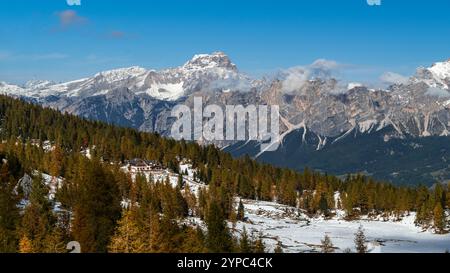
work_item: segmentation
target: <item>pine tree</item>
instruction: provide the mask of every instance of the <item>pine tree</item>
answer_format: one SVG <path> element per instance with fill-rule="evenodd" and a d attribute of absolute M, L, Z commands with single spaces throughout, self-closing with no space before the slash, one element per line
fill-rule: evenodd
<path fill-rule="evenodd" d="M 255 194 L 254 188 L 251 183 L 247 176 L 239 175 L 238 176 L 238 194 L 244 198 L 248 198 L 253 199 Z"/>
<path fill-rule="evenodd" d="M 189 216 L 198 216 L 198 212 L 197 199 L 195 195 L 191 190 L 188 184 L 186 184 L 183 195 L 186 202 L 188 208 L 188 212 Z"/>
<path fill-rule="evenodd" d="M 185 232 L 183 243 L 181 251 L 185 253 L 203 253 L 205 252 L 204 243 L 204 236 L 202 231 L 200 227 L 195 228 L 197 229 L 192 228 L 188 228 Z"/>
<path fill-rule="evenodd" d="M 32 180 L 32 185 L 29 200 L 29 204 L 26 208 L 22 219 L 21 232 L 23 234 L 22 238 L 26 238 L 31 242 L 33 251 L 40 253 L 40 252 L 44 252 L 45 248 L 44 244 L 47 236 L 50 236 L 56 220 L 52 210 L 52 205 L 48 198 L 49 189 L 45 184 L 41 174 Z"/>
<path fill-rule="evenodd" d="M 34 252 L 31 240 L 25 235 L 20 239 L 19 246 L 19 253 L 32 253 Z"/>
<path fill-rule="evenodd" d="M 149 219 L 146 219 L 145 226 L 147 227 L 148 231 L 147 233 L 149 237 L 148 239 L 149 241 L 149 251 L 152 252 L 156 253 L 161 252 L 162 241 L 162 237 L 161 234 L 162 234 L 160 217 L 156 211 L 152 210 L 151 210 Z"/>
<path fill-rule="evenodd" d="M 16 228 L 19 221 L 19 211 L 17 206 L 19 202 L 19 196 L 15 193 L 14 189 L 17 179 L 9 175 L 12 173 L 9 168 L 9 164 L 2 164 L 1 157 L 0 155 L 0 253 L 8 253 L 17 251 L 18 239 L 16 231 Z"/>
<path fill-rule="evenodd" d="M 49 173 L 54 177 L 59 177 L 61 174 L 62 166 L 63 162 L 62 162 L 64 157 L 63 152 L 60 146 L 61 145 L 55 145 L 54 149 L 51 151 L 51 155 L 49 169 Z"/>
<path fill-rule="evenodd" d="M 124 212 L 122 218 L 118 221 L 118 225 L 114 234 L 108 247 L 109 252 L 116 253 L 142 253 L 148 250 L 147 245 L 135 220 L 132 209 Z"/>
<path fill-rule="evenodd" d="M 227 227 L 225 221 L 222 210 L 215 200 L 212 200 L 209 205 L 208 211 L 206 217 L 206 223 L 208 231 L 207 233 L 206 242 L 209 251 L 215 253 L 223 253 L 231 251 L 232 244 L 231 241 L 231 236 Z"/>
<path fill-rule="evenodd" d="M 354 217 L 354 203 L 353 198 L 354 198 L 352 194 L 345 192 L 345 193 L 341 195 L 342 201 L 342 206 L 346 213 L 346 218 L 348 219 L 352 219 L 350 218 Z"/>
<path fill-rule="evenodd" d="M 177 183 L 177 187 L 180 189 L 182 189 L 183 188 L 185 183 L 184 184 L 183 175 L 181 174 L 178 175 Z"/>
<path fill-rule="evenodd" d="M 358 229 L 357 233 L 355 234 L 355 238 L 354 240 L 357 253 L 366 253 L 367 251 L 366 238 L 364 232 L 364 230 L 362 226 L 361 225 Z"/>
<path fill-rule="evenodd" d="M 334 251 L 334 247 L 329 236 L 327 235 L 326 234 L 324 238 L 321 242 L 321 245 L 322 253 L 333 253 Z"/>
<path fill-rule="evenodd" d="M 258 238 L 255 240 L 253 248 L 255 254 L 256 253 L 265 253 L 265 245 L 262 238 L 262 234 L 259 234 Z"/>
<path fill-rule="evenodd" d="M 324 214 L 325 217 L 327 217 L 329 216 L 329 212 L 328 203 L 326 197 L 327 196 L 323 193 L 321 196 L 319 203 L 319 208 L 320 212 Z"/>
<path fill-rule="evenodd" d="M 245 217 L 245 208 L 243 204 L 242 200 L 240 200 L 238 208 L 237 216 L 237 220 L 239 221 L 243 221 Z"/>
<path fill-rule="evenodd" d="M 94 252 L 106 252 L 109 241 L 111 237 L 114 233 L 116 222 L 120 217 L 122 209 L 121 208 L 119 190 L 115 178 L 111 172 L 103 168 L 97 159 L 92 160 L 82 159 L 82 166 L 84 166 L 84 179 L 80 181 L 75 181 L 78 185 L 76 192 L 74 193 L 77 197 L 73 209 L 74 215 L 74 219 L 72 223 L 74 239 L 80 243 L 83 247 L 83 252 L 91 253 Z"/>
<path fill-rule="evenodd" d="M 433 211 L 433 215 L 434 227 L 438 233 L 443 233 L 445 230 L 445 215 L 442 207 L 440 202 L 437 202 L 435 207 Z"/>
<path fill-rule="evenodd" d="M 239 243 L 240 243 L 239 248 L 240 246 L 240 252 L 243 253 L 251 253 L 251 244 L 249 240 L 248 234 L 245 226 L 244 226 Z"/>
<path fill-rule="evenodd" d="M 183 236 L 182 228 L 179 227 L 178 222 L 164 215 L 162 215 L 160 223 L 160 237 L 159 248 L 159 252 L 166 253 L 175 253 L 180 252 L 183 244 L 184 234 Z"/>

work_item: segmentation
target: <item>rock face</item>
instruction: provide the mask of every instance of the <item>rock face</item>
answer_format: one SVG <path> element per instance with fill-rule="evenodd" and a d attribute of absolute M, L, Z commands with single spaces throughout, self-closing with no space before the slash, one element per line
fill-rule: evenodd
<path fill-rule="evenodd" d="M 19 97 L 50 107 L 91 119 L 100 120 L 145 131 L 155 131 L 168 136 L 174 118 L 170 118 L 171 108 L 180 103 L 192 106 L 193 96 L 202 96 L 205 104 L 264 104 L 280 106 L 282 139 L 280 148 L 274 152 L 262 153 L 256 149 L 259 144 L 254 142 L 240 143 L 212 142 L 220 146 L 230 145 L 226 149 L 236 155 L 247 153 L 261 160 L 299 169 L 309 166 L 338 174 L 350 172 L 365 172 L 378 178 L 405 183 L 430 183 L 435 179 L 443 180 L 450 179 L 449 149 L 450 113 L 450 61 L 436 63 L 428 68 L 419 68 L 414 76 L 384 90 L 373 90 L 355 82 L 344 86 L 320 68 L 328 64 L 319 61 L 307 69 L 288 70 L 271 79 L 254 80 L 239 71 L 234 63 L 222 51 L 210 54 L 197 55 L 182 66 L 159 71 L 135 67 L 101 72 L 92 77 L 65 83 L 56 83 L 45 81 L 30 82 L 23 86 L 0 83 L 0 92 Z M 324 160 L 330 157 L 351 157 L 348 162 L 340 160 Z M 422 159 L 413 164 L 414 155 L 421 155 Z"/>

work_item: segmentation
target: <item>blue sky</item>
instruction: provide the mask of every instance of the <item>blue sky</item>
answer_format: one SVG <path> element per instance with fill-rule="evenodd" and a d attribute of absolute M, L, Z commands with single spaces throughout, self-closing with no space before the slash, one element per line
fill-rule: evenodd
<path fill-rule="evenodd" d="M 65 0 L 0 0 L 0 80 L 19 84 L 31 79 L 46 79 L 62 81 L 88 76 L 103 70 L 134 65 L 158 69 L 181 65 L 197 53 L 207 53 L 219 50 L 227 53 L 243 72 L 258 76 L 279 69 L 308 64 L 319 58 L 334 60 L 343 65 L 342 77 L 350 78 L 360 81 L 375 81 L 382 72 L 391 71 L 406 75 L 412 74 L 417 66 L 426 65 L 450 58 L 450 20 L 448 15 L 450 1 L 446 0 L 382 0 L 381 6 L 369 6 L 365 0 L 311 0 L 307 1 L 267 0 L 109 0 L 81 0 L 81 6 L 69 6 Z"/>

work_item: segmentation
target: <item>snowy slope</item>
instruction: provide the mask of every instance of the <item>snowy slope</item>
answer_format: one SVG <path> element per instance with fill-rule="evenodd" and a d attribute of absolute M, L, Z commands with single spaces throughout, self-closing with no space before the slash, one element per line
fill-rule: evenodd
<path fill-rule="evenodd" d="M 322 217 L 312 218 L 295 208 L 273 202 L 249 200 L 242 199 L 245 209 L 246 222 L 237 222 L 235 227 L 229 223 L 235 235 L 239 237 L 245 225 L 247 232 L 256 236 L 262 234 L 267 251 L 273 251 L 279 240 L 282 244 L 283 251 L 287 253 L 308 252 L 320 252 L 320 245 L 325 235 L 329 236 L 336 248 L 336 252 L 343 252 L 348 248 L 354 251 L 354 235 L 361 224 L 365 231 L 369 251 L 373 253 L 385 252 L 390 253 L 417 252 L 424 253 L 429 252 L 442 253 L 450 249 L 450 234 L 442 235 L 435 234 L 430 231 L 424 231 L 414 224 L 415 212 L 403 217 L 401 221 L 380 218 L 371 219 L 364 217 L 357 221 L 347 221 L 343 220 L 345 213 L 340 210 L 335 211 L 336 217 L 326 220 Z M 183 176 L 184 181 L 195 195 L 198 195 L 199 189 L 207 186 L 203 183 L 194 179 L 195 169 L 188 163 L 180 165 L 180 172 L 189 174 Z M 167 176 L 173 187 L 177 187 L 178 175 L 167 170 L 150 172 L 156 182 L 166 181 Z M 196 217 L 186 219 L 187 223 L 205 228 L 204 222 Z M 334 198 L 339 199 L 339 195 L 337 192 Z M 127 166 L 122 169 L 127 172 Z M 149 177 L 150 173 L 145 173 Z M 132 175 L 133 180 L 136 175 Z"/>
<path fill-rule="evenodd" d="M 354 252 L 354 235 L 361 224 L 363 226 L 367 239 L 368 248 L 370 252 L 401 253 L 407 252 L 434 253 L 442 253 L 450 249 L 450 234 L 440 235 L 422 230 L 414 225 L 415 214 L 408 215 L 398 222 L 392 220 L 384 221 L 382 219 L 353 221 L 344 221 L 340 216 L 327 221 L 322 218 L 310 218 L 300 213 L 294 208 L 274 203 L 249 200 L 243 200 L 245 208 L 245 214 L 248 219 L 245 223 L 241 222 L 237 223 L 237 234 L 241 233 L 245 225 L 247 232 L 262 233 L 266 247 L 272 252 L 279 240 L 285 252 L 291 253 L 302 252 L 319 252 L 321 242 L 326 234 L 331 238 L 333 245 L 338 248 L 335 252 L 342 252 L 349 248 Z"/>
<path fill-rule="evenodd" d="M 438 62 L 428 69 L 430 71 L 438 78 L 442 80 L 443 80 L 450 77 L 450 60 L 449 60 L 445 62 Z"/>

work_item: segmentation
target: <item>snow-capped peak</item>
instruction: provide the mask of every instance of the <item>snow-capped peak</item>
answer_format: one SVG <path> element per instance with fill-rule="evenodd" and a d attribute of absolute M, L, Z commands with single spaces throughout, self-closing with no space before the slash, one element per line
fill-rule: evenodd
<path fill-rule="evenodd" d="M 219 51 L 211 54 L 201 54 L 193 55 L 195 56 L 182 67 L 185 69 L 190 70 L 194 70 L 214 68 L 223 68 L 231 70 L 237 70 L 236 65 L 232 63 L 229 57 L 224 53 Z"/>
<path fill-rule="evenodd" d="M 447 79 L 445 78 L 450 78 L 450 59 L 444 62 L 438 62 L 436 63 L 431 67 L 427 69 L 436 77 L 442 80 Z"/>
<path fill-rule="evenodd" d="M 448 61 L 434 63 L 431 67 L 426 68 L 422 67 L 418 67 L 416 75 L 412 79 L 413 82 L 422 82 L 433 88 L 449 89 L 450 75 L 450 60 L 446 60 Z"/>

